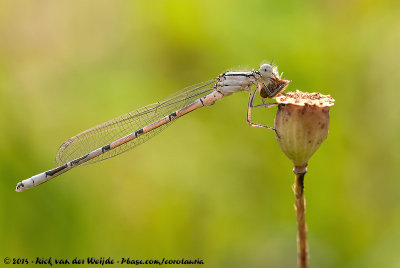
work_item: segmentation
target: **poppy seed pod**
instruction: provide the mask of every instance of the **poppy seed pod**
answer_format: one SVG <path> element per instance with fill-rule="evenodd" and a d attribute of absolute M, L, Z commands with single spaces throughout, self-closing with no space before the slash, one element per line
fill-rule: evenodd
<path fill-rule="evenodd" d="M 295 166 L 294 173 L 305 173 L 307 164 L 310 158 L 326 138 L 328 134 L 329 120 L 329 112 L 330 106 L 334 105 L 334 99 L 327 95 L 323 95 L 319 93 L 305 93 L 298 91 L 294 92 L 283 93 L 276 97 L 279 106 L 275 120 L 276 137 L 279 145 L 282 150 Z"/>

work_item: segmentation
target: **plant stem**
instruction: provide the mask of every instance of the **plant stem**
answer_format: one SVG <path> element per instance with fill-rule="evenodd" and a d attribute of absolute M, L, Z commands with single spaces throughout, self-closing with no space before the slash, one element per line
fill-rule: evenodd
<path fill-rule="evenodd" d="M 308 268 L 308 247 L 306 235 L 307 229 L 305 219 L 305 208 L 304 185 L 304 177 L 307 170 L 305 167 L 294 167 L 293 171 L 295 175 L 295 179 L 293 189 L 295 196 L 295 209 L 296 213 L 298 230 L 297 237 L 298 266 L 298 268 Z"/>

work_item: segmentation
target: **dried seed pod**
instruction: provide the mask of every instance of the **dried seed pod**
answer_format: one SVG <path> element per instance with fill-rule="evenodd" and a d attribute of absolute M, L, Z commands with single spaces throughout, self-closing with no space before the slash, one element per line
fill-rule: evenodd
<path fill-rule="evenodd" d="M 334 105 L 334 99 L 329 96 L 323 95 L 319 93 L 305 93 L 297 91 L 293 92 L 283 93 L 276 97 L 279 106 L 275 121 L 276 136 L 278 143 L 282 150 L 294 164 L 295 168 L 295 173 L 305 173 L 307 164 L 310 158 L 326 138 L 328 134 L 329 120 L 329 112 L 330 106 Z"/>

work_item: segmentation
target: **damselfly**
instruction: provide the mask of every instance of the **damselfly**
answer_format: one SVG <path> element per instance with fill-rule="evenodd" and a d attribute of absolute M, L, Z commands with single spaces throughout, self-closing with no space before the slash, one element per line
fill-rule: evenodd
<path fill-rule="evenodd" d="M 247 123 L 251 126 L 275 130 L 271 127 L 251 122 L 251 109 L 257 107 L 271 107 L 277 105 L 276 103 L 266 103 L 265 98 L 273 98 L 287 87 L 290 81 L 282 79 L 276 68 L 269 64 L 262 64 L 259 70 L 247 71 L 229 71 L 220 75 L 215 79 L 188 87 L 159 102 L 138 109 L 89 129 L 67 140 L 59 149 L 56 155 L 56 162 L 59 166 L 18 183 L 15 190 L 20 192 L 41 184 L 77 166 L 94 163 L 110 158 L 127 151 L 143 143 L 162 131 L 176 119 L 196 109 L 213 104 L 217 101 L 236 92 L 245 91 L 249 93 L 249 98 L 247 110 Z M 258 105 L 253 104 L 258 91 L 263 103 Z M 252 92 L 252 86 L 256 87 Z"/>

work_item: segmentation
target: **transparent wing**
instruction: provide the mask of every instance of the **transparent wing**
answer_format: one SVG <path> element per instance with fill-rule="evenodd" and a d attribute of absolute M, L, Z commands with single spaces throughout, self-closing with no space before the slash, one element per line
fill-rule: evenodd
<path fill-rule="evenodd" d="M 190 104 L 195 100 L 207 94 L 212 91 L 216 81 L 215 79 L 191 86 L 177 92 L 165 99 L 156 103 L 151 104 L 118 117 L 89 129 L 74 136 L 61 145 L 57 153 L 55 158 L 57 165 L 62 165 L 87 154 L 110 143 L 136 131 Z M 143 143 L 162 131 L 174 121 L 161 126 L 132 140 L 87 162 L 84 164 L 90 164 L 104 160 L 115 156 L 133 148 Z"/>

